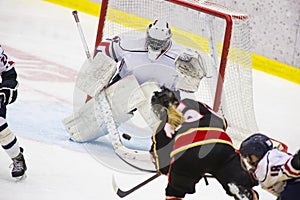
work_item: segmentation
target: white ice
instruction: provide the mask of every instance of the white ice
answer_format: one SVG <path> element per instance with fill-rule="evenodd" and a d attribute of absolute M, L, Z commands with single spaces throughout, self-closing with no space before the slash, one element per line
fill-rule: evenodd
<path fill-rule="evenodd" d="M 60 120 L 72 112 L 73 88 L 77 73 L 85 59 L 85 55 L 72 14 L 72 10 L 39 0 L 0 0 L 0 43 L 6 51 L 16 62 L 20 85 L 19 96 L 17 102 L 9 106 L 7 119 L 10 127 L 17 136 L 20 144 L 24 147 L 28 168 L 26 181 L 18 182 L 11 178 L 8 166 L 11 162 L 7 155 L 1 149 L 0 154 L 0 200 L 45 200 L 60 199 L 75 200 L 118 199 L 113 190 L 111 180 L 113 174 L 122 189 L 128 189 L 147 178 L 152 174 L 122 174 L 104 166 L 87 153 L 83 145 L 69 141 L 67 134 Z M 298 116 L 300 109 L 300 85 L 254 70 L 254 101 L 256 117 L 261 131 L 288 144 L 291 153 L 295 153 L 299 146 L 299 139 L 300 129 Z M 160 177 L 124 199 L 164 199 L 164 191 L 167 181 L 167 177 Z M 187 196 L 186 199 L 229 199 L 216 181 L 210 179 L 207 187 L 203 180 L 198 184 L 196 194 Z M 79 12 L 82 27 L 89 47 L 92 52 L 97 29 L 97 18 Z M 276 198 L 257 187 L 262 200 L 271 200 Z"/>

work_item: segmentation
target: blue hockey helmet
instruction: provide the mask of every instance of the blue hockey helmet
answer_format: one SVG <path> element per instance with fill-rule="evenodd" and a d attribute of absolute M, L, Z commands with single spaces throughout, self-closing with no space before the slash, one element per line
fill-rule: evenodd
<path fill-rule="evenodd" d="M 250 164 L 256 166 L 257 164 L 269 150 L 273 149 L 273 144 L 269 137 L 266 136 L 266 135 L 259 133 L 257 133 L 252 135 L 243 141 L 240 146 L 240 155 L 245 158 L 250 158 L 251 161 L 252 156 L 255 156 L 256 157 L 256 161 Z"/>

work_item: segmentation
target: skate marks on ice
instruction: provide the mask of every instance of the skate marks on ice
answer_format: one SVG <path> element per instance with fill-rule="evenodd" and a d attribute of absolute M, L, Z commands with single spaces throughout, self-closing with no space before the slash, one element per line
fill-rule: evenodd
<path fill-rule="evenodd" d="M 11 57 L 15 61 L 16 65 L 16 69 L 18 74 L 18 78 L 20 83 L 20 90 L 26 92 L 35 94 L 34 95 L 24 95 L 20 94 L 18 98 L 28 98 L 28 96 L 32 98 L 27 100 L 36 100 L 37 97 L 39 101 L 40 100 L 49 100 L 72 104 L 72 99 L 73 85 L 76 79 L 77 71 L 59 64 L 38 57 L 30 54 L 26 52 L 13 48 L 6 45 L 3 45 L 6 50 L 10 53 Z M 70 96 L 66 96 L 67 93 Z"/>
<path fill-rule="evenodd" d="M 19 88 L 18 100 L 12 106 L 8 106 L 9 111 L 7 116 L 7 120 L 16 135 L 36 141 L 59 145 L 60 146 L 78 151 L 84 151 L 81 145 L 70 141 L 68 134 L 65 130 L 61 122 L 61 119 L 71 112 L 73 93 L 73 89 L 78 71 L 33 55 L 27 52 L 6 45 L 2 45 L 11 55 L 12 60 L 14 60 L 16 64 L 16 69 L 18 74 Z"/>

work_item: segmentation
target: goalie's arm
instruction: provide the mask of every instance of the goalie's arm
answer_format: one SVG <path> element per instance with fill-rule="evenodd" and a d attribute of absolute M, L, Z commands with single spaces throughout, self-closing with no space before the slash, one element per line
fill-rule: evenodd
<path fill-rule="evenodd" d="M 96 49 L 96 54 L 101 53 L 103 53 L 110 57 L 117 62 L 121 60 L 122 59 L 120 55 L 119 57 L 118 50 L 120 38 L 121 37 L 117 36 L 111 39 L 111 38 L 106 39 L 100 43 L 98 47 Z"/>

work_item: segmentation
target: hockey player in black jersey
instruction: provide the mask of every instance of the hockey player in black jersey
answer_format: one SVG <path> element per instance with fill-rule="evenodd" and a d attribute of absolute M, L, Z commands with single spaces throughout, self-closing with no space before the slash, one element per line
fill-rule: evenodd
<path fill-rule="evenodd" d="M 0 45 L 0 73 L 2 82 L 0 84 L 0 143 L 2 147 L 13 161 L 13 168 L 11 173 L 13 178 L 22 177 L 27 169 L 25 162 L 23 154 L 23 148 L 19 146 L 18 140 L 8 127 L 6 120 L 7 105 L 12 103 L 16 100 L 17 96 L 18 81 L 17 80 L 17 74 L 14 67 L 15 65 L 13 61 L 8 58 L 4 51 Z"/>
<path fill-rule="evenodd" d="M 151 101 L 152 109 L 161 120 L 156 132 L 152 137 L 153 143 L 150 151 L 153 157 L 158 172 L 167 175 L 169 180 L 165 193 L 167 200 L 180 200 L 184 198 L 186 194 L 191 194 L 195 192 L 195 185 L 207 174 L 211 174 L 221 184 L 228 195 L 232 196 L 236 199 L 253 200 L 258 199 L 257 193 L 251 188 L 258 183 L 241 167 L 239 154 L 234 149 L 231 139 L 225 131 L 227 127 L 226 120 L 210 109 L 206 104 L 189 99 L 185 99 L 181 101 L 176 93 L 164 87 L 160 91 L 154 92 Z"/>

